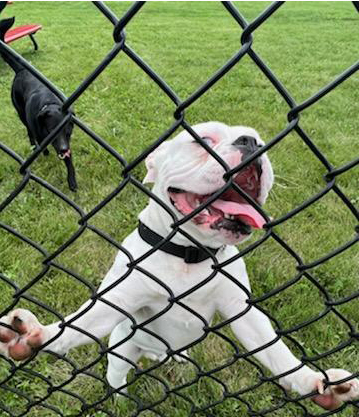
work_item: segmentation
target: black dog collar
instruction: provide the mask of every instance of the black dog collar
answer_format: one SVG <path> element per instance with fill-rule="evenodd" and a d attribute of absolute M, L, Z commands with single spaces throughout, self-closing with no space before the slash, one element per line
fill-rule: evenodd
<path fill-rule="evenodd" d="M 197 247 L 191 246 L 184 246 L 173 243 L 169 241 L 163 244 L 159 249 L 160 250 L 175 256 L 178 257 L 183 258 L 185 263 L 198 263 L 203 261 L 211 257 L 205 250 Z M 140 236 L 144 241 L 152 246 L 155 246 L 163 240 L 163 237 L 159 235 L 141 222 L 139 222 L 138 231 Z M 215 249 L 207 247 L 206 248 L 213 256 L 217 253 L 220 248 Z"/>

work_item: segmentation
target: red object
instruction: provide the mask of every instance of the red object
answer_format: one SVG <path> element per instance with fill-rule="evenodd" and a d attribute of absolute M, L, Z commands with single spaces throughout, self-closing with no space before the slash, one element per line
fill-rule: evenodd
<path fill-rule="evenodd" d="M 42 26 L 40 25 L 23 25 L 25 26 L 20 26 L 13 29 L 8 30 L 5 35 L 5 43 L 9 43 L 27 35 L 32 35 L 42 28 Z"/>

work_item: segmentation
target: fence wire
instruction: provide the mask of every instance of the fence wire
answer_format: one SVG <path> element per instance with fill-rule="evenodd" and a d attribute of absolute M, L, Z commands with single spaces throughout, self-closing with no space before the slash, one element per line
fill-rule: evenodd
<path fill-rule="evenodd" d="M 0 223 L 2 230 L 24 244 L 30 246 L 42 256 L 42 270 L 23 287 L 19 287 L 10 277 L 0 274 L 1 285 L 13 287 L 14 293 L 13 302 L 0 312 L 0 316 L 5 315 L 23 299 L 44 309 L 62 321 L 64 327 L 75 327 L 71 322 L 65 322 L 64 317 L 44 303 L 28 294 L 29 290 L 46 277 L 51 268 L 56 268 L 86 286 L 92 294 L 92 301 L 101 300 L 106 291 L 99 293 L 88 280 L 57 262 L 57 257 L 72 245 L 86 230 L 90 230 L 126 255 L 129 261 L 129 270 L 123 278 L 136 268 L 163 287 L 169 294 L 169 307 L 176 304 L 197 315 L 182 302 L 183 295 L 176 297 L 159 279 L 140 267 L 139 259 L 135 259 L 115 240 L 99 228 L 89 224 L 90 219 L 124 190 L 130 184 L 166 209 L 174 218 L 173 231 L 164 241 L 169 241 L 175 233 L 182 233 L 200 248 L 201 244 L 181 230 L 181 226 L 197 213 L 192 213 L 179 221 L 167 206 L 136 178 L 133 171 L 155 149 L 180 128 L 186 129 L 196 140 L 201 141 L 186 121 L 185 111 L 245 57 L 249 57 L 288 105 L 287 124 L 283 130 L 234 169 L 226 169 L 226 178 L 230 180 L 232 175 L 251 163 L 254 159 L 278 144 L 291 132 L 296 132 L 311 153 L 327 171 L 324 177 L 325 185 L 320 191 L 294 209 L 277 219 L 267 222 L 265 235 L 256 242 L 241 250 L 238 256 L 220 265 L 215 259 L 215 270 L 232 279 L 223 268 L 230 262 L 252 251 L 268 239 L 274 239 L 295 262 L 298 274 L 295 278 L 258 298 L 254 298 L 249 294 L 248 304 L 257 306 L 275 323 L 277 335 L 286 337 L 301 353 L 301 361 L 324 373 L 317 361 L 358 342 L 359 335 L 357 326 L 341 313 L 337 308 L 359 297 L 359 292 L 355 289 L 351 295 L 341 299 L 332 299 L 330 294 L 312 273 L 312 269 L 324 263 L 357 244 L 359 239 L 359 225 L 355 227 L 353 238 L 325 255 L 309 263 L 305 263 L 292 247 L 281 238 L 273 228 L 285 222 L 319 200 L 330 191 L 334 192 L 351 213 L 355 221 L 359 221 L 359 211 L 336 183 L 336 179 L 356 166 L 359 158 L 354 159 L 342 166 L 332 166 L 304 129 L 299 124 L 300 114 L 341 84 L 358 70 L 359 63 L 355 63 L 318 92 L 301 103 L 297 103 L 287 90 L 254 49 L 254 32 L 261 26 L 282 6 L 284 2 L 273 2 L 249 24 L 232 3 L 222 2 L 223 7 L 237 23 L 241 36 L 240 48 L 211 78 L 183 101 L 169 86 L 128 44 L 125 31 L 126 25 L 135 18 L 146 2 L 135 2 L 121 18 L 117 17 L 110 7 L 101 2 L 94 2 L 94 6 L 113 24 L 114 45 L 107 55 L 94 71 L 88 75 L 69 97 L 65 97 L 61 91 L 29 63 L 5 44 L 1 42 L 1 48 L 7 51 L 63 101 L 63 111 L 69 109 L 94 81 L 120 53 L 125 54 L 162 90 L 175 107 L 172 125 L 147 148 L 141 151 L 135 159 L 129 162 L 77 117 L 71 113 L 68 117 L 91 139 L 117 160 L 122 172 L 122 181 L 106 198 L 87 212 L 66 195 L 31 171 L 31 167 L 41 153 L 54 139 L 56 129 L 24 160 L 6 145 L 0 143 L 1 151 L 16 162 L 23 177 L 21 181 L 0 204 L 1 211 L 9 206 L 24 189 L 29 182 L 34 182 L 47 190 L 77 212 L 79 216 L 78 229 L 67 241 L 51 253 L 46 252 L 41 242 L 36 242 L 6 224 Z M 125 395 L 135 409 L 133 415 L 167 415 L 156 407 L 174 395 L 188 403 L 187 415 L 215 416 L 211 410 L 223 401 L 234 400 L 246 406 L 248 416 L 261 416 L 274 415 L 288 404 L 296 404 L 298 415 L 311 416 L 303 400 L 313 395 L 290 397 L 278 383 L 278 377 L 268 376 L 252 358 L 253 352 L 242 353 L 230 338 L 219 332 L 229 321 L 212 326 L 200 317 L 206 329 L 204 336 L 215 335 L 232 346 L 235 352 L 231 360 L 209 370 L 204 370 L 195 360 L 188 358 L 197 371 L 194 380 L 172 387 L 165 379 L 152 372 L 163 366 L 163 361 L 142 369 L 136 366 L 135 379 L 148 374 L 163 387 L 163 392 L 156 400 L 141 399 L 129 393 Z M 60 384 L 54 384 L 51 377 L 32 370 L 33 357 L 21 363 L 14 362 L 0 354 L 0 359 L 8 370 L 6 376 L 2 375 L 0 382 L 0 391 L 12 394 L 24 402 L 22 409 L 16 411 L 0 399 L 0 415 L 23 416 L 40 407 L 39 415 L 101 415 L 113 416 L 118 415 L 104 406 L 107 400 L 113 397 L 114 391 L 106 382 L 103 376 L 91 370 L 114 346 L 106 347 L 103 342 L 89 335 L 99 346 L 99 356 L 82 368 L 65 356 L 52 354 L 69 365 L 72 370 L 72 377 Z M 302 278 L 309 280 L 321 294 L 324 301 L 324 310 L 317 316 L 292 328 L 282 329 L 279 322 L 259 305 L 260 302 L 276 295 L 298 282 Z M 320 320 L 329 313 L 334 314 L 347 328 L 347 338 L 334 348 L 326 352 L 309 357 L 304 348 L 291 336 L 292 332 Z M 233 393 L 227 388 L 226 383 L 215 374 L 240 360 L 246 361 L 256 368 L 260 376 L 255 384 Z M 223 388 L 221 397 L 200 406 L 183 393 L 183 389 L 193 386 L 203 377 L 210 379 Z M 86 375 L 103 384 L 103 392 L 100 399 L 92 402 L 86 400 L 67 387 L 74 379 Z M 282 394 L 272 406 L 259 410 L 255 409 L 244 395 L 265 384 L 275 385 Z M 81 402 L 81 410 L 66 414 L 49 402 L 53 393 L 63 393 Z M 47 396 L 29 395 L 15 384 L 23 375 L 32 378 L 35 384 L 38 379 L 48 385 Z M 351 407 L 355 415 L 359 414 L 359 401 L 352 401 L 342 405 L 339 410 L 327 411 L 319 416 L 328 416 Z M 208 146 L 207 150 L 223 167 L 223 160 Z M 157 245 L 140 259 L 142 261 L 161 245 Z M 133 321 L 135 328 L 145 328 L 125 312 Z M 168 350 L 169 356 L 182 353 Z M 189 295 L 198 288 L 194 288 L 184 294 Z M 359 376 L 359 372 L 353 369 L 355 378 Z M 197 339 L 189 348 L 202 341 Z M 209 278 L 200 285 L 206 285 Z"/>

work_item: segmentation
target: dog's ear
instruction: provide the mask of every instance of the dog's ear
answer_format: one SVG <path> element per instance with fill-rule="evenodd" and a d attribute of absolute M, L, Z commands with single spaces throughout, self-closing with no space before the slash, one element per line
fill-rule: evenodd
<path fill-rule="evenodd" d="M 152 153 L 148 155 L 145 161 L 145 164 L 147 169 L 147 173 L 144 179 L 143 178 L 143 183 L 152 183 L 156 180 L 163 156 L 165 154 L 166 150 L 170 143 L 168 142 L 164 142 L 156 148 Z"/>
<path fill-rule="evenodd" d="M 44 106 L 37 115 L 37 119 L 40 121 L 46 117 L 50 112 L 48 108 L 46 107 L 48 106 Z"/>

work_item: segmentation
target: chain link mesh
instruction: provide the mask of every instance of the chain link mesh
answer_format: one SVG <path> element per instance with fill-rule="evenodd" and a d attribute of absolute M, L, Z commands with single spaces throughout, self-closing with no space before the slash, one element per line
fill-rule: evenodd
<path fill-rule="evenodd" d="M 354 227 L 352 239 L 309 263 L 305 263 L 295 249 L 280 236 L 274 227 L 282 224 L 317 202 L 330 192 L 336 194 L 357 224 L 359 217 L 358 210 L 337 182 L 337 178 L 358 166 L 359 157 L 339 166 L 332 166 L 299 122 L 301 113 L 317 102 L 354 74 L 359 69 L 359 64 L 355 63 L 318 92 L 298 104 L 254 49 L 254 32 L 260 27 L 282 6 L 284 2 L 273 2 L 249 24 L 231 2 L 223 2 L 223 7 L 236 22 L 241 33 L 241 44 L 239 50 L 195 92 L 182 101 L 166 82 L 128 45 L 125 26 L 135 18 L 146 2 L 135 2 L 120 19 L 103 2 L 94 2 L 94 6 L 114 25 L 114 45 L 107 55 L 92 73 L 87 76 L 69 97 L 65 97 L 57 87 L 24 59 L 2 42 L 0 47 L 6 50 L 62 100 L 64 110 L 69 109 L 94 81 L 120 53 L 126 55 L 150 78 L 175 106 L 172 125 L 146 149 L 142 149 L 136 158 L 129 162 L 74 114 L 68 115 L 79 129 L 116 161 L 122 173 L 122 180 L 102 201 L 90 208 L 81 207 L 65 194 L 32 172 L 32 166 L 46 147 L 54 139 L 55 131 L 51 132 L 41 145 L 25 160 L 6 145 L 0 143 L 1 152 L 18 164 L 22 179 L 0 203 L 1 211 L 9 207 L 29 183 L 35 183 L 76 212 L 78 224 L 71 236 L 49 253 L 41 242 L 36 242 L 7 224 L 0 223 L 1 229 L 22 245 L 30 246 L 34 252 L 33 261 L 41 269 L 28 279 L 27 285 L 20 287 L 10 276 L 0 273 L 1 286 L 13 288 L 13 303 L 3 307 L 0 316 L 4 315 L 24 301 L 45 310 L 69 327 L 76 328 L 72 321 L 65 322 L 63 316 L 29 292 L 41 281 L 51 280 L 51 272 L 55 270 L 86 287 L 92 298 L 92 305 L 99 299 L 107 302 L 90 281 L 61 264 L 61 254 L 75 245 L 78 238 L 91 231 L 110 246 L 121 251 L 128 257 L 129 269 L 118 281 L 125 279 L 132 270 L 137 269 L 164 288 L 169 296 L 168 309 L 177 304 L 201 319 L 205 330 L 204 337 L 186 348 L 200 349 L 204 338 L 212 340 L 222 348 L 226 344 L 233 353 L 224 361 L 207 370 L 196 359 L 187 359 L 194 369 L 192 377 L 182 381 L 170 367 L 165 372 L 166 379 L 157 371 L 167 365 L 162 361 L 145 366 L 137 365 L 129 385 L 144 376 L 148 378 L 148 384 L 159 384 L 157 398 L 143 398 L 130 393 L 122 395 L 128 398 L 132 415 L 165 416 L 167 411 L 159 406 L 175 399 L 185 415 L 216 416 L 216 406 L 224 402 L 231 403 L 235 414 L 237 403 L 244 405 L 248 416 L 276 415 L 277 410 L 285 410 L 287 405 L 295 406 L 298 415 L 311 416 L 303 400 L 311 395 L 301 396 L 290 395 L 278 384 L 278 377 L 270 376 L 253 358 L 253 352 L 244 352 L 223 329 L 237 317 L 224 321 L 218 320 L 212 325 L 185 304 L 182 299 L 198 289 L 194 288 L 178 297 L 157 278 L 140 266 L 140 261 L 158 249 L 158 245 L 140 259 L 135 259 L 109 234 L 90 223 L 91 219 L 130 186 L 157 202 L 173 216 L 173 232 L 164 239 L 168 242 L 174 234 L 181 233 L 198 246 L 202 245 L 182 230 L 180 226 L 194 216 L 195 212 L 177 221 L 170 209 L 137 178 L 134 171 L 150 153 L 180 128 L 187 130 L 194 138 L 201 141 L 186 120 L 185 111 L 246 57 L 250 58 L 288 105 L 287 124 L 284 129 L 240 165 L 231 170 L 226 168 L 227 183 L 241 192 L 231 181 L 231 176 L 250 163 L 258 156 L 276 146 L 292 131 L 298 134 L 306 148 L 325 170 L 324 185 L 318 192 L 280 218 L 268 221 L 264 235 L 249 246 L 240 249 L 239 255 L 220 265 L 214 258 L 214 272 L 219 271 L 229 279 L 234 279 L 222 268 L 239 257 L 247 255 L 269 239 L 274 240 L 296 264 L 296 274 L 292 279 L 256 298 L 249 294 L 248 307 L 255 305 L 269 317 L 275 326 L 278 337 L 283 337 L 299 353 L 302 363 L 324 372 L 319 361 L 352 345 L 356 353 L 359 334 L 357 326 L 341 312 L 340 307 L 359 298 L 359 291 L 355 287 L 351 294 L 341 299 L 334 299 L 313 272 L 313 268 L 322 265 L 357 244 L 359 239 L 359 226 Z M 36 370 L 35 361 L 41 361 L 41 354 L 17 364 L 1 354 L 0 363 L 5 371 L 0 374 L 0 415 L 21 416 L 37 410 L 36 415 L 117 415 L 111 406 L 113 391 L 106 382 L 102 366 L 106 354 L 115 348 L 88 334 L 98 344 L 98 353 L 95 359 L 87 362 L 56 354 L 43 354 L 57 358 L 56 366 L 69 368 L 71 377 L 59 383 L 55 383 L 56 376 L 44 375 Z M 265 301 L 278 295 L 285 297 L 285 291 L 305 280 L 317 290 L 322 309 L 316 316 L 291 328 L 283 328 L 278 320 L 262 305 Z M 325 318 L 329 314 L 335 315 L 347 329 L 345 338 L 329 351 L 309 355 L 292 334 Z M 234 391 L 226 386 L 225 371 L 241 373 L 241 369 L 235 370 L 235 366 L 246 362 L 248 369 L 256 375 L 256 383 Z M 249 394 L 268 384 L 276 386 L 277 396 L 262 408 L 255 406 Z M 102 393 L 96 396 L 96 401 L 82 397 L 71 387 L 71 383 L 82 378 L 86 384 L 100 384 Z M 66 414 L 51 403 L 51 397 L 59 393 L 71 397 L 79 407 Z M 208 397 L 203 401 L 194 398 L 191 389 L 196 385 L 209 382 L 215 387 L 212 398 Z M 340 410 L 351 409 L 356 416 L 359 412 L 359 401 L 342 404 Z M 143 324 L 136 323 L 129 314 L 121 310 L 133 321 L 133 330 L 140 328 L 148 332 Z M 46 387 L 46 395 L 37 395 L 36 388 L 40 384 Z M 207 151 L 223 165 L 223 160 L 208 146 Z M 326 416 L 334 414 L 337 410 L 314 415 Z M 168 345 L 169 356 L 182 353 L 172 351 Z M 15 401 L 2 401 L 4 394 Z M 210 276 L 200 284 L 205 286 Z M 354 376 L 359 377 L 359 372 L 354 369 Z M 18 381 L 28 381 L 23 386 Z"/>

